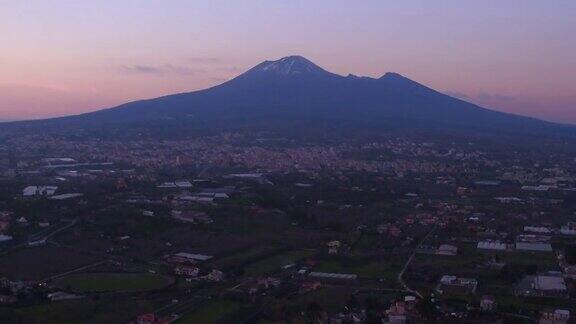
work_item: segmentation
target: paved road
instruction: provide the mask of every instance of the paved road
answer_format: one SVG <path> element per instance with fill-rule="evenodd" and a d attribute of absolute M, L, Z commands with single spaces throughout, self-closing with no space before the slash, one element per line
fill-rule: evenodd
<path fill-rule="evenodd" d="M 44 281 L 48 281 L 50 280 L 59 278 L 67 275 L 76 272 L 88 269 L 103 264 L 110 262 L 109 260 L 102 260 L 104 261 L 99 261 L 95 263 L 94 263 L 84 266 L 62 273 L 44 279 Z"/>
<path fill-rule="evenodd" d="M 415 256 L 417 252 L 417 251 L 435 230 L 435 228 L 434 228 L 421 240 L 410 256 L 402 269 L 399 273 L 398 276 L 398 281 L 400 285 L 404 288 L 404 290 L 417 296 L 422 299 L 423 297 L 419 292 L 407 286 L 407 285 L 403 279 L 403 276 L 406 270 L 409 266 Z"/>
<path fill-rule="evenodd" d="M 69 224 L 55 230 L 49 233 L 46 233 L 52 229 L 52 228 L 45 229 L 40 232 L 34 233 L 25 238 L 16 241 L 8 242 L 10 244 L 4 244 L 0 252 L 0 256 L 6 255 L 20 248 L 24 247 L 28 247 L 28 244 L 36 241 L 47 240 L 57 234 L 75 225 L 77 221 L 75 220 Z"/>
<path fill-rule="evenodd" d="M 212 299 L 211 292 L 209 289 L 203 288 L 205 289 L 200 289 L 174 303 L 171 302 L 163 307 L 160 308 L 155 311 L 156 315 L 163 317 L 175 314 L 181 317 L 188 313 L 193 311 L 204 305 Z"/>

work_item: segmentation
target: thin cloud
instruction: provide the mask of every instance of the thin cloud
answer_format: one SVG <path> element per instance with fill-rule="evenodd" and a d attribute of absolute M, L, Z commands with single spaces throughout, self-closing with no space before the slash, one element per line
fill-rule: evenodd
<path fill-rule="evenodd" d="M 204 70 L 193 68 L 186 66 L 175 65 L 169 64 L 157 66 L 147 65 L 125 65 L 120 68 L 121 72 L 129 74 L 152 75 L 193 75 L 202 73 L 206 72 Z"/>
<path fill-rule="evenodd" d="M 188 60 L 186 61 L 197 63 L 214 64 L 223 62 L 222 61 L 222 59 L 215 57 L 190 57 L 186 59 Z"/>
<path fill-rule="evenodd" d="M 459 92 L 455 91 L 445 91 L 444 94 L 461 99 L 466 100 L 470 100 L 484 102 L 508 102 L 515 101 L 518 99 L 512 96 L 494 93 L 480 93 L 472 95 Z"/>
<path fill-rule="evenodd" d="M 133 65 L 131 66 L 124 66 L 120 69 L 125 72 L 137 74 L 156 74 L 161 73 L 161 70 L 158 68 L 150 66 L 137 65 Z"/>
<path fill-rule="evenodd" d="M 470 96 L 469 96 L 465 94 L 460 92 L 450 91 L 446 91 L 443 93 L 449 96 L 461 99 L 470 99 Z"/>
<path fill-rule="evenodd" d="M 513 101 L 517 99 L 511 96 L 498 94 L 482 93 L 481 93 L 476 97 L 480 100 L 493 101 Z"/>
<path fill-rule="evenodd" d="M 211 81 L 220 82 L 225 82 L 229 80 L 230 79 L 224 78 L 212 77 L 214 78 L 210 78 Z"/>
<path fill-rule="evenodd" d="M 217 70 L 227 72 L 238 72 L 242 71 L 242 69 L 238 67 L 234 66 L 230 66 L 232 67 L 222 67 L 217 69 Z"/>

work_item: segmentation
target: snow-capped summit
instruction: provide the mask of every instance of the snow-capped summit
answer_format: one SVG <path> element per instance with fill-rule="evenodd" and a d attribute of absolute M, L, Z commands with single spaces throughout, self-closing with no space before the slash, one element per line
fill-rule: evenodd
<path fill-rule="evenodd" d="M 262 63 L 258 66 L 256 68 L 257 71 L 266 72 L 271 72 L 276 73 L 282 75 L 295 75 L 307 73 L 326 73 L 328 72 L 313 63 L 307 59 L 301 56 L 290 56 L 274 61 L 266 61 Z"/>

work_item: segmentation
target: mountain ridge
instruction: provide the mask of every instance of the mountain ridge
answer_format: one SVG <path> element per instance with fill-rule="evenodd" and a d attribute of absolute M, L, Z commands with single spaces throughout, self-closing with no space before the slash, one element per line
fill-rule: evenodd
<path fill-rule="evenodd" d="M 286 123 L 311 127 L 333 121 L 361 129 L 365 124 L 376 128 L 387 125 L 411 127 L 436 127 L 440 126 L 509 132 L 514 131 L 527 133 L 545 131 L 555 132 L 561 125 L 527 117 L 498 112 L 446 95 L 395 72 L 388 72 L 377 78 L 338 75 L 328 71 L 301 56 L 293 55 L 273 61 L 264 61 L 229 81 L 206 89 L 129 102 L 115 107 L 78 115 L 35 121 L 37 125 L 60 125 L 64 127 L 102 127 L 106 125 L 122 125 L 143 124 L 160 127 L 172 121 L 189 124 L 192 128 L 211 127 L 226 129 L 258 127 Z"/>

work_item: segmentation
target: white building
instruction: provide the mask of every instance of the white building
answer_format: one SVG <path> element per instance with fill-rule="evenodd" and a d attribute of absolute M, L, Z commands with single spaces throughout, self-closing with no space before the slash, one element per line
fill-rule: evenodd
<path fill-rule="evenodd" d="M 555 309 L 557 310 L 549 311 L 543 311 L 540 319 L 538 323 L 541 324 L 565 324 L 569 323 L 570 319 L 570 312 L 569 310 L 559 309 Z"/>
<path fill-rule="evenodd" d="M 562 225 L 560 230 L 561 234 L 566 235 L 576 235 L 576 223 L 574 222 L 569 222 L 568 224 L 564 225 Z"/>
<path fill-rule="evenodd" d="M 0 243 L 2 242 L 6 242 L 11 240 L 14 239 L 10 236 L 2 234 L 0 234 Z"/>
<path fill-rule="evenodd" d="M 204 261 L 208 260 L 212 258 L 212 256 L 199 254 L 194 254 L 182 252 L 174 254 L 174 257 L 191 260 L 196 261 Z"/>
<path fill-rule="evenodd" d="M 67 193 L 65 194 L 54 195 L 49 198 L 49 199 L 54 200 L 65 200 L 80 197 L 84 195 L 81 193 Z"/>
<path fill-rule="evenodd" d="M 453 256 L 457 254 L 458 249 L 456 246 L 445 244 L 441 244 L 437 250 L 436 254 L 441 255 Z"/>
<path fill-rule="evenodd" d="M 551 252 L 553 251 L 552 246 L 548 243 L 539 243 L 521 242 L 517 242 L 515 245 L 516 250 L 521 251 L 542 252 Z"/>
<path fill-rule="evenodd" d="M 541 226 L 524 226 L 524 231 L 527 232 L 542 234 L 549 234 L 553 232 L 549 229 L 549 228 Z"/>
<path fill-rule="evenodd" d="M 503 251 L 507 249 L 507 244 L 496 241 L 482 241 L 477 243 L 477 248 L 483 250 L 488 250 Z"/>
<path fill-rule="evenodd" d="M 58 188 L 57 186 L 29 186 L 25 188 L 24 188 L 22 192 L 22 193 L 24 197 L 45 196 L 50 196 L 54 195 L 54 194 Z"/>

